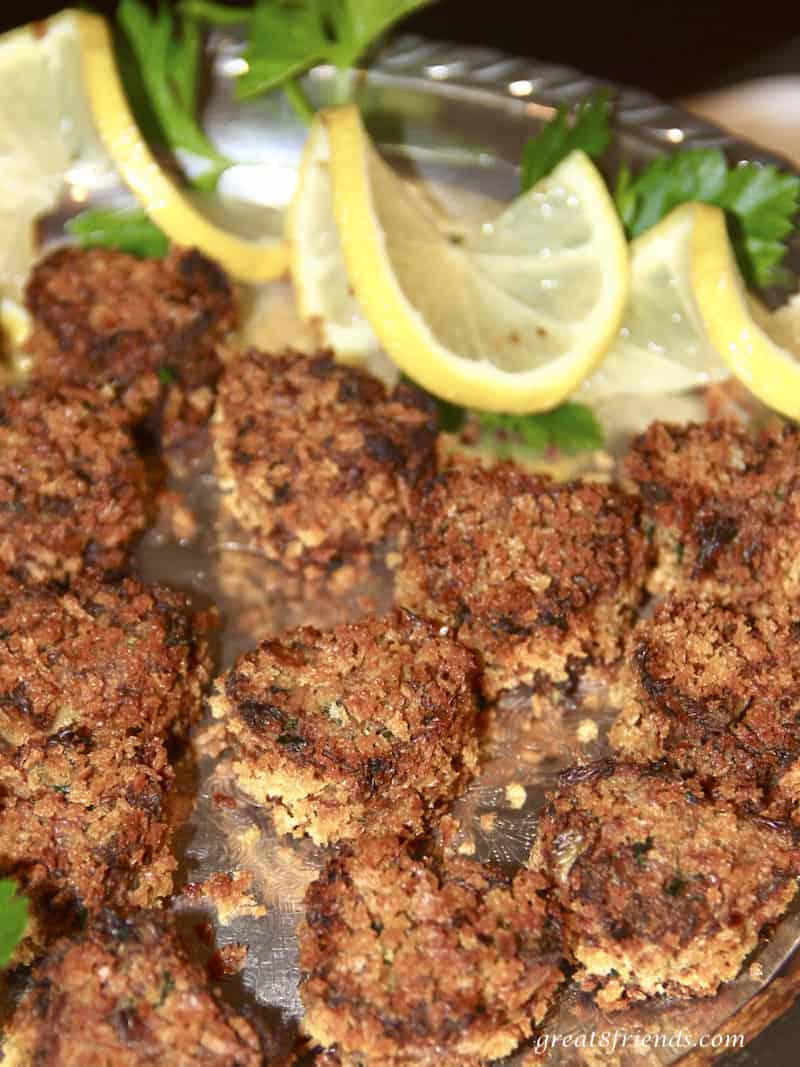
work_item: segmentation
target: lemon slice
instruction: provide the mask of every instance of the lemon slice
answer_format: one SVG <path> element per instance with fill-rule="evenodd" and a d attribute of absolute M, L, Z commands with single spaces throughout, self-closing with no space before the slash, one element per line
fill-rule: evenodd
<path fill-rule="evenodd" d="M 37 252 L 35 220 L 55 208 L 67 188 L 79 200 L 88 190 L 112 186 L 117 180 L 116 171 L 97 136 L 82 86 L 80 39 L 77 20 L 71 13 L 63 13 L 36 25 L 17 29 L 0 37 L 0 186 L 4 200 L 0 217 L 0 294 L 19 300 Z"/>
<path fill-rule="evenodd" d="M 297 187 L 287 219 L 287 241 L 290 252 L 290 267 L 299 312 L 302 318 L 316 322 L 324 344 L 332 349 L 341 362 L 360 365 L 380 349 L 380 343 L 362 312 L 349 283 L 334 213 L 328 161 L 328 139 L 324 123 L 317 117 L 310 128 L 300 168 Z"/>
<path fill-rule="evenodd" d="M 631 244 L 631 280 L 629 297 L 618 336 L 594 373 L 582 383 L 576 395 L 585 402 L 594 403 L 608 398 L 630 394 L 664 395 L 680 393 L 729 377 L 730 372 L 705 330 L 692 285 L 693 236 L 697 219 L 696 204 L 687 204 L 677 208 Z"/>
<path fill-rule="evenodd" d="M 694 205 L 695 219 L 692 241 L 691 284 L 706 334 L 731 372 L 763 402 L 783 415 L 800 419 L 800 363 L 792 352 L 775 341 L 785 323 L 780 316 L 774 320 L 769 316 L 762 319 L 763 326 L 757 322 L 728 237 L 724 215 L 719 209 L 705 205 Z"/>
<path fill-rule="evenodd" d="M 441 230 L 423 198 L 402 182 L 372 147 L 355 108 L 345 107 L 323 113 L 329 139 L 330 173 L 335 214 L 349 280 L 355 296 L 388 355 L 419 384 L 448 401 L 482 409 L 518 413 L 548 409 L 565 398 L 600 359 L 618 330 L 628 289 L 628 252 L 620 222 L 601 175 L 583 153 L 574 152 L 550 175 L 494 219 L 454 242 Z"/>
<path fill-rule="evenodd" d="M 258 282 L 274 279 L 285 271 L 287 264 L 286 247 L 281 239 L 247 240 L 220 229 L 199 213 L 161 168 L 142 137 L 129 108 L 116 66 L 108 28 L 102 17 L 74 12 L 80 31 L 86 91 L 101 140 L 144 209 L 175 243 L 197 247 L 220 264 L 233 276 L 243 281 Z"/>

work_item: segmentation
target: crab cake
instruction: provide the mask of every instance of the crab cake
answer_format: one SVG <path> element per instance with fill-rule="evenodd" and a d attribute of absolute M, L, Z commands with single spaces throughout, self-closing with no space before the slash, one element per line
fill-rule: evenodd
<path fill-rule="evenodd" d="M 800 815 L 800 635 L 797 616 L 785 601 L 773 602 L 766 613 L 764 604 L 727 606 L 683 592 L 663 600 L 651 618 L 641 622 L 631 636 L 630 651 L 620 686 L 622 709 L 610 734 L 611 744 L 639 762 L 665 759 L 681 770 L 700 777 L 707 791 L 745 808 L 767 810 L 775 817 Z"/>
<path fill-rule="evenodd" d="M 381 1065 L 404 1064 L 464 1067 L 507 1055 L 531 1033 L 532 1022 L 541 1021 L 562 981 L 560 921 L 546 899 L 546 884 L 539 874 L 524 870 L 515 875 L 465 858 L 418 857 L 396 838 L 383 837 L 340 848 L 306 892 L 306 916 L 298 928 L 305 1030 L 323 1046 L 336 1046 L 345 1062 Z"/>
<path fill-rule="evenodd" d="M 541 820 L 532 865 L 551 876 L 564 914 L 566 945 L 578 966 L 577 979 L 584 989 L 593 990 L 601 1009 L 618 1009 L 645 998 L 667 996 L 682 998 L 713 995 L 721 983 L 734 978 L 757 943 L 761 930 L 784 913 L 796 893 L 800 854 L 796 840 L 783 824 L 747 816 L 704 797 L 699 781 L 685 778 L 659 764 L 642 766 L 607 760 L 566 771 Z"/>
<path fill-rule="evenodd" d="M 412 386 L 400 385 L 389 393 L 378 380 L 359 370 L 336 364 L 329 354 L 312 357 L 291 353 L 275 357 L 251 349 L 227 366 L 219 385 L 219 399 L 213 430 L 223 509 L 239 523 L 255 548 L 293 572 L 302 572 L 307 579 L 330 578 L 344 564 L 368 564 L 374 559 L 383 559 L 407 517 L 413 487 L 434 473 L 437 420 L 434 405 Z"/>
<path fill-rule="evenodd" d="M 651 591 L 661 593 L 688 579 L 719 598 L 735 599 L 747 590 L 752 599 L 780 590 L 792 598 L 800 592 L 800 431 L 789 425 L 755 434 L 732 420 L 682 426 L 655 423 L 635 441 L 623 466 L 624 476 L 637 485 L 642 498 L 644 524 L 658 551 L 658 566 L 651 576 Z"/>
<path fill-rule="evenodd" d="M 91 733 L 72 727 L 14 748 L 0 747 L 0 876 L 14 877 L 30 900 L 33 921 L 18 954 L 18 960 L 26 960 L 56 935 L 79 925 L 85 915 L 108 905 L 116 907 L 151 906 L 170 894 L 176 864 L 169 850 L 169 830 L 163 810 L 164 796 L 172 776 L 160 741 L 127 737 L 114 744 L 95 745 Z"/>
<path fill-rule="evenodd" d="M 125 918 L 106 912 L 76 939 L 60 941 L 34 970 L 31 986 L 22 999 L 12 1021 L 4 1049 L 6 1067 L 148 1067 L 159 1062 L 174 1067 L 261 1067 L 263 1060 L 260 1041 L 252 1025 L 216 997 L 202 968 L 189 960 L 167 915 L 143 912 Z"/>
<path fill-rule="evenodd" d="M 127 736 L 167 739 L 169 735 L 183 736 L 201 712 L 204 687 L 209 675 L 207 649 L 202 635 L 195 634 L 187 598 L 182 594 L 129 579 L 110 586 L 92 578 L 80 578 L 63 595 L 41 587 L 25 587 L 8 578 L 0 578 L 0 740 L 12 746 L 76 732 L 90 739 L 93 747 Z"/>
<path fill-rule="evenodd" d="M 548 691 L 554 683 L 569 683 L 588 666 L 608 666 L 620 657 L 623 632 L 640 601 L 646 566 L 646 544 L 639 530 L 638 501 L 612 486 L 577 482 L 561 484 L 527 473 L 507 462 L 489 469 L 462 459 L 446 469 L 423 490 L 413 517 L 409 540 L 396 581 L 396 599 L 404 606 L 451 629 L 458 640 L 478 653 L 482 661 L 484 693 L 490 698 L 522 684 Z"/>
<path fill-rule="evenodd" d="M 0 570 L 24 581 L 67 583 L 86 567 L 112 573 L 124 566 L 129 542 L 147 526 L 145 470 L 119 415 L 93 389 L 36 385 L 22 391 L 10 390 L 0 394 Z"/>
<path fill-rule="evenodd" d="M 27 347 L 34 359 L 33 376 L 55 382 L 74 382 L 105 388 L 137 421 L 159 406 L 167 445 L 178 445 L 210 416 L 214 387 L 221 369 L 218 347 L 237 324 L 237 309 L 231 285 L 220 268 L 197 251 L 175 248 L 165 259 L 140 259 L 115 250 L 62 248 L 45 257 L 33 271 L 25 296 L 34 320 L 34 330 Z"/>
<path fill-rule="evenodd" d="M 280 639 L 264 641 L 217 681 L 210 702 L 214 716 L 224 721 L 234 755 L 233 770 L 240 789 L 261 803 L 275 801 L 274 818 L 278 831 L 309 835 L 320 844 L 365 833 L 419 833 L 435 810 L 459 793 L 477 765 L 475 663 L 471 653 L 408 612 L 398 612 L 384 618 L 340 625 L 326 634 L 307 626 L 287 633 Z"/>

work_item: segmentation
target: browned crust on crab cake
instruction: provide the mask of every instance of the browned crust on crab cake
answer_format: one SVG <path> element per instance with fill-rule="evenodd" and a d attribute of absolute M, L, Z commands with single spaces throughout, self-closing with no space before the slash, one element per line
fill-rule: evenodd
<path fill-rule="evenodd" d="M 704 797 L 701 784 L 658 765 L 635 765 L 607 760 L 566 771 L 542 818 L 531 864 L 551 876 L 564 916 L 566 944 L 578 967 L 577 981 L 594 992 L 601 1009 L 614 1010 L 646 998 L 669 996 L 682 998 L 713 995 L 722 982 L 733 979 L 758 941 L 761 930 L 784 914 L 796 892 L 800 855 L 795 839 L 785 825 L 745 815 Z"/>
<path fill-rule="evenodd" d="M 396 838 L 370 838 L 357 846 L 343 846 L 328 862 L 306 893 L 306 915 L 298 929 L 306 1031 L 323 1046 L 337 1046 L 347 1063 L 443 1065 L 463 1067 L 509 1054 L 544 1016 L 561 982 L 561 923 L 545 897 L 546 884 L 539 874 L 524 870 L 515 875 L 465 858 L 418 858 Z"/>
<path fill-rule="evenodd" d="M 655 423 L 635 441 L 623 465 L 623 476 L 637 486 L 643 501 L 643 519 L 660 557 L 650 583 L 653 592 L 666 592 L 685 579 L 721 599 L 736 599 L 746 591 L 751 599 L 781 591 L 792 598 L 800 592 L 800 432 L 789 424 L 756 433 L 733 421 L 721 420 L 685 426 Z"/>
<path fill-rule="evenodd" d="M 92 739 L 93 744 L 113 743 L 116 737 L 166 738 L 171 734 L 182 738 L 201 713 L 204 688 L 209 678 L 209 655 L 204 637 L 195 632 L 188 600 L 183 594 L 158 586 L 147 586 L 131 578 L 110 585 L 91 578 L 80 578 L 63 594 L 40 587 L 25 587 L 8 578 L 0 578 L 0 740 L 10 745 L 76 732 Z"/>
<path fill-rule="evenodd" d="M 176 248 L 164 259 L 140 259 L 115 250 L 62 248 L 45 257 L 34 269 L 26 291 L 27 305 L 34 318 L 34 330 L 26 347 L 34 358 L 33 376 L 58 383 L 74 382 L 103 388 L 135 421 L 157 410 L 162 440 L 167 447 L 184 446 L 210 416 L 214 389 L 222 367 L 217 348 L 238 324 L 238 311 L 231 285 L 221 268 L 196 250 Z"/>
<path fill-rule="evenodd" d="M 149 1067 L 160 1062 L 178 1067 L 260 1067 L 264 1061 L 260 1041 L 250 1022 L 236 1013 L 217 997 L 201 967 L 189 960 L 176 935 L 172 921 L 163 914 L 144 912 L 125 918 L 106 912 L 84 933 L 72 940 L 61 940 L 34 970 L 31 984 L 13 1018 L 4 1050 L 6 1067 Z"/>
<path fill-rule="evenodd" d="M 397 612 L 383 618 L 339 625 L 327 633 L 306 626 L 264 642 L 243 657 L 216 682 L 210 701 L 213 714 L 224 721 L 233 752 L 233 770 L 240 789 L 261 803 L 275 802 L 274 819 L 280 832 L 307 833 L 319 844 L 368 833 L 419 832 L 438 808 L 458 794 L 477 766 L 475 663 L 472 654 L 409 613 Z"/>
<path fill-rule="evenodd" d="M 19 963 L 31 958 L 56 935 L 77 927 L 85 915 L 108 905 L 116 907 L 151 906 L 170 894 L 176 864 L 169 849 L 169 830 L 163 810 L 164 795 L 172 777 L 161 742 L 123 736 L 114 744 L 95 745 L 92 733 L 71 729 L 12 748 L 4 746 L 0 752 L 0 875 L 14 877 L 30 901 L 33 918 L 16 958 Z"/>
<path fill-rule="evenodd" d="M 645 541 L 639 530 L 638 501 L 612 486 L 578 482 L 559 484 L 523 471 L 508 462 L 490 468 L 462 459 L 446 469 L 423 490 L 413 517 L 410 536 L 396 582 L 397 602 L 449 628 L 460 641 L 477 652 L 482 660 L 484 691 L 489 698 L 522 684 L 538 689 L 569 680 L 589 665 L 611 665 L 621 654 L 623 633 L 641 599 L 646 563 Z"/>
<path fill-rule="evenodd" d="M 147 524 L 145 470 L 119 414 L 92 389 L 38 385 L 22 390 L 9 390 L 0 395 L 0 570 L 24 581 L 66 583 L 86 568 L 113 573 L 124 566 L 129 543 Z"/>
<path fill-rule="evenodd" d="M 340 566 L 361 563 L 367 570 L 372 559 L 383 559 L 399 529 L 406 523 L 413 487 L 433 473 L 435 460 L 436 416 L 433 405 L 415 388 L 401 384 L 389 393 L 380 382 L 360 370 L 336 364 L 328 353 L 312 357 L 291 353 L 275 356 L 249 350 L 228 365 L 220 381 L 218 406 L 213 425 L 218 479 L 223 490 L 222 507 L 244 528 L 255 547 L 290 570 L 314 580 L 331 576 Z"/>
<path fill-rule="evenodd" d="M 781 600 L 770 603 L 724 605 L 697 597 L 684 589 L 662 601 L 651 618 L 641 621 L 630 637 L 630 650 L 617 693 L 623 707 L 609 735 L 612 745 L 636 761 L 668 760 L 672 765 L 701 779 L 708 794 L 729 800 L 743 809 L 766 811 L 773 817 L 790 818 L 800 805 L 800 622 L 788 603 Z"/>

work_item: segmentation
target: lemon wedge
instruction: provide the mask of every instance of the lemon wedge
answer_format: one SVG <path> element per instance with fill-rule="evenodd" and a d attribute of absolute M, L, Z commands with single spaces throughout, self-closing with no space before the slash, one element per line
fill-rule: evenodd
<path fill-rule="evenodd" d="M 674 395 L 734 376 L 764 403 L 786 416 L 800 417 L 800 332 L 797 328 L 797 308 L 792 304 L 772 314 L 747 291 L 736 263 L 722 210 L 711 205 L 690 202 L 677 208 L 631 245 L 631 289 L 620 332 L 599 367 L 576 391 L 575 398 L 593 404 L 624 395 Z"/>
<path fill-rule="evenodd" d="M 0 37 L 0 187 L 4 196 L 0 219 L 0 295 L 19 300 L 37 252 L 35 220 L 54 209 L 66 190 L 79 200 L 88 190 L 109 187 L 117 183 L 116 169 L 99 140 L 82 86 L 81 45 L 77 19 L 69 11 L 32 26 L 22 27 Z"/>
<path fill-rule="evenodd" d="M 328 156 L 328 139 L 325 125 L 318 116 L 311 125 L 301 163 L 296 191 L 287 217 L 287 242 L 298 310 L 303 319 L 316 323 L 324 344 L 332 349 L 340 362 L 357 365 L 363 364 L 380 349 L 380 343 L 362 312 L 349 283 L 341 244 L 334 214 Z"/>
<path fill-rule="evenodd" d="M 394 173 L 373 148 L 354 107 L 325 111 L 333 205 L 348 277 L 354 295 L 386 352 L 408 375 L 431 392 L 454 403 L 489 410 L 519 413 L 549 409 L 568 396 L 600 359 L 618 330 L 628 290 L 628 251 L 619 219 L 602 177 L 583 152 L 572 153 L 550 175 L 495 218 L 454 241 L 439 227 L 425 200 Z"/>
<path fill-rule="evenodd" d="M 631 393 L 653 395 L 678 394 L 729 377 L 730 372 L 705 330 L 692 285 L 692 263 L 695 229 L 698 217 L 695 204 L 686 204 L 677 208 L 631 244 L 631 280 L 629 296 L 619 333 L 597 369 L 581 385 L 576 396 L 588 404 Z"/>
<path fill-rule="evenodd" d="M 175 243 L 197 247 L 220 264 L 235 278 L 253 283 L 271 280 L 283 274 L 287 265 L 287 254 L 283 240 L 271 237 L 262 241 L 245 239 L 220 229 L 200 213 L 161 168 L 141 135 L 130 110 L 117 70 L 107 24 L 101 17 L 82 13 L 75 13 L 80 31 L 86 92 L 100 137 L 123 177 L 147 213 Z"/>

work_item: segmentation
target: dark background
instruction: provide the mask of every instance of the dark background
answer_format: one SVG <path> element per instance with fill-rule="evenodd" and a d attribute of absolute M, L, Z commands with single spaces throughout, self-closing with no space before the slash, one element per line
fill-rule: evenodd
<path fill-rule="evenodd" d="M 664 97 L 680 96 L 729 83 L 752 73 L 800 70 L 800 7 L 795 2 L 753 1 L 744 9 L 733 3 L 684 0 L 596 0 L 591 4 L 573 0 L 442 0 L 415 15 L 405 24 L 408 29 L 435 37 L 496 47 L 521 55 L 574 66 L 588 73 L 644 88 Z M 57 11 L 65 3 L 14 3 L 0 2 L 0 25 L 4 29 Z M 89 6 L 112 13 L 117 3 L 99 1 Z"/>

